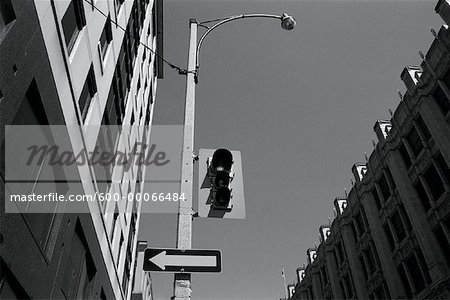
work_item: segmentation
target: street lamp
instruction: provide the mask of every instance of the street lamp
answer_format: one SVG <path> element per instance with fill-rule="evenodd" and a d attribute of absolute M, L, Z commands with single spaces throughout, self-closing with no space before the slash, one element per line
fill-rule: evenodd
<path fill-rule="evenodd" d="M 284 30 L 291 30 L 295 27 L 296 23 L 295 19 L 284 12 L 281 16 L 268 14 L 249 14 L 237 15 L 224 18 L 200 22 L 194 19 L 190 19 L 190 40 L 187 70 L 179 73 L 186 75 L 186 84 L 185 107 L 182 157 L 181 178 L 181 183 L 180 194 L 185 194 L 185 201 L 179 201 L 178 220 L 177 249 L 191 249 L 192 237 L 192 220 L 194 212 L 192 207 L 194 162 L 195 161 L 194 146 L 195 97 L 195 87 L 198 82 L 199 54 L 201 46 L 206 36 L 216 28 L 226 23 L 237 20 L 247 18 L 271 18 L 280 20 L 281 26 Z M 191 291 L 191 281 L 189 273 L 177 273 L 174 277 L 174 295 L 171 299 L 180 300 L 185 300 L 190 299 Z M 200 38 L 197 44 L 197 26 L 207 29 Z M 212 26 L 205 25 L 213 22 Z"/>

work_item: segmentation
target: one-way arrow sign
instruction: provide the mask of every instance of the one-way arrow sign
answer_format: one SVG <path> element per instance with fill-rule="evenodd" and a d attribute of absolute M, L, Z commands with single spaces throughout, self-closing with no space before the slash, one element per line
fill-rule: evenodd
<path fill-rule="evenodd" d="M 180 272 L 193 273 L 217 273 L 221 272 L 221 250 L 210 250 L 190 249 L 186 250 L 161 248 L 145 248 L 143 271 L 169 272 L 176 273 Z"/>

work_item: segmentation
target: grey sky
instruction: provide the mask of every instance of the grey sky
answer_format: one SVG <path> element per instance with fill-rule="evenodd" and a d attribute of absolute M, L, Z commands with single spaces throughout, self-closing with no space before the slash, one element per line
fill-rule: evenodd
<path fill-rule="evenodd" d="M 433 38 L 429 28 L 438 30 L 442 21 L 434 11 L 437 1 L 176 1 L 164 0 L 164 57 L 183 67 L 187 66 L 188 18 L 204 20 L 244 13 L 281 13 L 286 11 L 297 19 L 297 27 L 291 32 L 284 32 L 277 21 L 266 19 L 242 20 L 227 24 L 211 33 L 204 42 L 201 55 L 200 79 L 197 89 L 196 149 L 226 147 L 242 151 L 247 211 L 247 220 L 220 220 L 194 219 L 193 248 L 223 249 L 223 270 L 221 274 L 193 275 L 193 299 L 278 299 L 283 296 L 280 266 L 285 264 L 288 283 L 295 281 L 295 268 L 306 262 L 306 249 L 318 243 L 318 227 L 333 218 L 332 201 L 350 188 L 350 168 L 354 162 L 364 160 L 363 152 L 372 152 L 373 126 L 376 120 L 389 118 L 387 107 L 395 108 L 398 104 L 397 89 L 405 90 L 399 77 L 404 65 L 420 63 L 417 50 L 427 51 Z M 165 66 L 165 79 L 159 80 L 155 114 L 157 124 L 182 124 L 185 78 Z M 145 214 L 142 221 L 139 237 L 156 247 L 176 247 L 176 214 Z M 172 294 L 173 275 L 152 274 L 156 299 L 168 299 Z"/>

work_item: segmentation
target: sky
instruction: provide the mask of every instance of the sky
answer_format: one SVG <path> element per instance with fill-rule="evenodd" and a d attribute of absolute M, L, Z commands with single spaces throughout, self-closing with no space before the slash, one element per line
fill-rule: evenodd
<path fill-rule="evenodd" d="M 188 22 L 191 17 L 201 21 L 245 13 L 289 13 L 297 19 L 296 29 L 288 32 L 281 29 L 279 22 L 273 19 L 247 19 L 235 21 L 218 28 L 205 39 L 201 50 L 199 82 L 197 86 L 195 148 L 227 148 L 242 151 L 247 219 L 243 220 L 194 218 L 192 247 L 196 249 L 222 249 L 223 271 L 219 274 L 192 274 L 192 299 L 278 299 L 284 296 L 281 265 L 285 265 L 287 282 L 296 281 L 295 269 L 306 262 L 306 250 L 319 244 L 318 227 L 334 219 L 333 200 L 351 189 L 351 167 L 356 162 L 364 161 L 364 153 L 372 152 L 373 126 L 378 119 L 390 119 L 388 108 L 395 109 L 399 102 L 397 90 L 406 91 L 399 77 L 405 65 L 420 65 L 419 50 L 427 51 L 433 39 L 429 28 L 439 29 L 443 22 L 434 10 L 437 1 L 231 1 L 220 0 L 186 1 L 164 0 L 164 58 L 181 67 L 186 68 L 189 36 Z M 164 79 L 158 80 L 154 124 L 166 125 L 183 124 L 185 78 L 165 65 Z M 176 248 L 177 214 L 144 214 L 141 221 L 139 239 L 148 241 L 150 247 Z M 155 299 L 169 299 L 173 294 L 173 275 L 151 273 Z"/>

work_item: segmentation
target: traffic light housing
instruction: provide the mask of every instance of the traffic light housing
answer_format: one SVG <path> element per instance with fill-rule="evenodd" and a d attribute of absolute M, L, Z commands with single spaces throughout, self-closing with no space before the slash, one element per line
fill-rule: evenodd
<path fill-rule="evenodd" d="M 199 154 L 199 192 L 198 211 L 200 217 L 221 218 L 230 218 L 241 219 L 245 218 L 245 206 L 244 199 L 241 163 L 241 155 L 239 151 L 232 151 L 222 148 L 220 149 L 200 149 Z"/>

